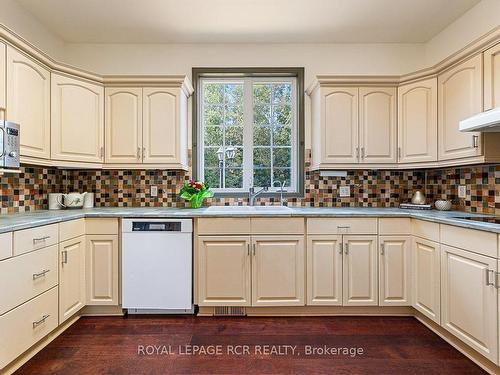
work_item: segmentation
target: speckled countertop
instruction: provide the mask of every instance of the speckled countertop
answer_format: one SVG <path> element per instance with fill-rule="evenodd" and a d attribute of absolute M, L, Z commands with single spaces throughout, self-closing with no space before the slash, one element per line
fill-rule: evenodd
<path fill-rule="evenodd" d="M 137 217 L 148 218 L 168 217 L 175 218 L 216 217 L 243 217 L 247 216 L 254 217 L 410 217 L 438 223 L 449 224 L 462 227 L 487 231 L 500 234 L 500 225 L 488 223 L 464 220 L 463 217 L 470 216 L 488 216 L 455 211 L 446 212 L 433 210 L 428 211 L 406 210 L 395 208 L 300 208 L 260 207 L 254 208 L 235 206 L 230 207 L 204 208 L 199 209 L 167 208 L 98 208 L 88 209 L 58 210 L 53 211 L 43 210 L 26 213 L 13 214 L 0 216 L 0 233 L 24 229 L 54 223 L 85 217 L 108 217 L 131 218 Z"/>

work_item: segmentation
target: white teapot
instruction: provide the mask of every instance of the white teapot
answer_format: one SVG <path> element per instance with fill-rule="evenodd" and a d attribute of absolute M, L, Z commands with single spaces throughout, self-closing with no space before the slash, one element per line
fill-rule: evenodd
<path fill-rule="evenodd" d="M 82 208 L 84 203 L 84 199 L 87 192 L 82 193 L 72 192 L 73 193 L 63 194 L 57 199 L 59 204 L 64 207 L 67 208 Z"/>

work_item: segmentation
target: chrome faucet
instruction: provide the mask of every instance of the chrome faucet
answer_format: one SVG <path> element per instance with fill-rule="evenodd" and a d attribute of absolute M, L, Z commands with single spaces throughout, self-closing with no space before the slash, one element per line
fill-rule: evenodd
<path fill-rule="evenodd" d="M 282 194 L 286 192 L 286 190 L 284 189 L 286 182 L 286 180 L 283 180 L 281 183 L 279 180 L 275 181 L 275 185 L 277 183 L 280 185 L 278 190 L 280 194 L 280 205 L 283 206 L 286 201 L 286 199 L 284 199 L 284 194 Z"/>
<path fill-rule="evenodd" d="M 262 193 L 268 191 L 268 187 L 264 187 L 257 191 L 256 192 L 254 187 L 250 187 L 249 190 L 249 204 L 250 206 L 254 206 L 255 200 L 256 197 Z"/>

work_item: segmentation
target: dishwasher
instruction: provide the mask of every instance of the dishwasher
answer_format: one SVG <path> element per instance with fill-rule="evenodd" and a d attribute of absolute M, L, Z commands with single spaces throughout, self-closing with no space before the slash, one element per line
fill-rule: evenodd
<path fill-rule="evenodd" d="M 122 307 L 132 314 L 172 314 L 193 313 L 193 254 L 192 219 L 123 219 L 122 224 Z"/>

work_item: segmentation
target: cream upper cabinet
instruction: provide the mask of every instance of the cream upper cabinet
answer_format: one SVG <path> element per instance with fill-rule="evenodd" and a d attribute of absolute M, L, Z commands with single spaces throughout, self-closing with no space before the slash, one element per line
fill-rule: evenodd
<path fill-rule="evenodd" d="M 313 129 L 314 145 L 312 150 L 313 154 L 313 158 L 322 164 L 347 163 L 358 163 L 358 157 L 356 153 L 358 148 L 358 88 L 347 87 L 333 88 L 328 87 L 318 90 L 318 95 L 320 95 L 320 110 L 321 116 L 317 119 L 320 123 Z"/>
<path fill-rule="evenodd" d="M 343 237 L 344 256 L 343 257 L 343 305 L 350 306 L 357 306 L 378 305 L 378 291 L 377 236 L 359 235 L 348 235 Z"/>
<path fill-rule="evenodd" d="M 6 80 L 7 72 L 6 74 L 7 69 L 6 58 L 6 47 L 5 43 L 0 42 L 0 120 L 3 120 L 5 116 L 6 104 Z"/>
<path fill-rule="evenodd" d="M 154 164 L 170 164 L 176 168 L 187 168 L 187 97 L 180 88 L 143 88 L 143 162 Z"/>
<path fill-rule="evenodd" d="M 441 315 L 440 302 L 440 246 L 438 243 L 425 239 L 414 237 L 413 241 L 412 258 L 412 272 L 413 276 L 412 283 L 412 306 L 417 310 L 439 324 Z"/>
<path fill-rule="evenodd" d="M 304 236 L 256 236 L 252 237 L 252 306 L 305 306 L 305 301 L 304 291 L 305 287 L 305 265 Z"/>
<path fill-rule="evenodd" d="M 397 163 L 397 150 L 396 105 L 396 88 L 392 87 L 386 88 L 380 87 L 361 87 L 359 90 L 359 112 L 360 154 L 362 163 Z"/>
<path fill-rule="evenodd" d="M 84 307 L 86 302 L 85 273 L 85 236 L 80 236 L 70 240 L 59 243 L 59 322 L 60 324 Z"/>
<path fill-rule="evenodd" d="M 142 157 L 142 88 L 105 88 L 105 95 L 106 114 L 105 125 L 105 163 L 142 163 Z"/>
<path fill-rule="evenodd" d="M 52 117 L 51 144 L 52 159 L 75 162 L 102 163 L 104 159 L 104 88 L 100 85 L 58 74 L 52 74 L 51 93 L 51 113 Z"/>
<path fill-rule="evenodd" d="M 308 235 L 307 246 L 307 305 L 342 305 L 342 237 L 335 235 Z"/>
<path fill-rule="evenodd" d="M 20 124 L 21 133 L 20 142 L 20 156 L 50 159 L 50 136 L 51 132 L 50 95 L 50 72 L 45 67 L 10 46 L 7 49 L 7 110 L 6 119 Z"/>
<path fill-rule="evenodd" d="M 498 295 L 495 285 L 497 266 L 497 260 L 489 257 L 447 246 L 442 245 L 441 274 L 442 304 L 441 325 L 450 332 L 490 360 L 497 363 L 498 357 Z"/>
<path fill-rule="evenodd" d="M 482 55 L 478 55 L 463 62 L 438 76 L 438 120 L 439 160 L 446 160 L 478 156 L 482 155 L 482 150 L 481 133 L 465 133 L 459 131 L 459 122 L 464 119 L 476 114 L 482 111 L 482 97 L 483 93 L 482 76 Z"/>
<path fill-rule="evenodd" d="M 198 293 L 198 304 L 201 306 L 251 306 L 251 263 L 250 240 L 250 236 L 199 236 L 197 241 Z"/>
<path fill-rule="evenodd" d="M 500 107 L 500 44 L 498 44 L 484 52 L 484 111 L 495 108 Z"/>
<path fill-rule="evenodd" d="M 411 291 L 410 287 L 411 283 L 411 236 L 379 236 L 379 306 L 411 306 L 411 302 L 410 295 Z"/>
<path fill-rule="evenodd" d="M 432 78 L 422 81 L 401 85 L 398 89 L 398 160 L 403 163 L 422 162 L 433 162 L 437 160 L 437 78 Z"/>
<path fill-rule="evenodd" d="M 86 269 L 86 305 L 119 305 L 119 264 L 118 235 L 86 235 L 86 253 L 85 257 Z"/>

